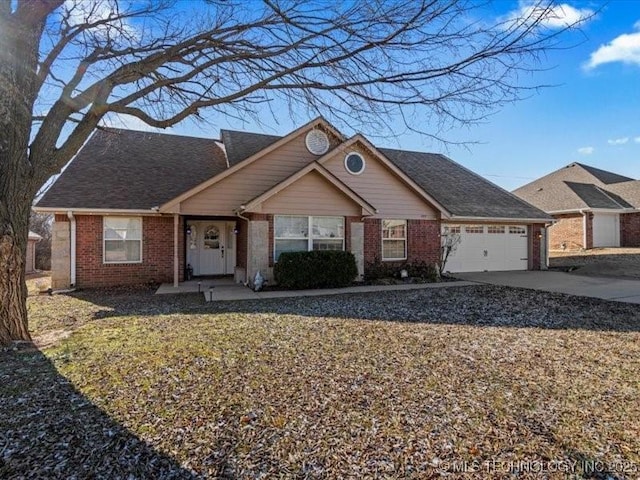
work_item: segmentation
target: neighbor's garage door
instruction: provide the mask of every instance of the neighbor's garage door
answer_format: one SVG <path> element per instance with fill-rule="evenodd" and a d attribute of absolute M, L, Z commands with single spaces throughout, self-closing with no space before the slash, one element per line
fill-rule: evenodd
<path fill-rule="evenodd" d="M 619 215 L 610 213 L 595 213 L 593 216 L 593 221 L 592 225 L 593 231 L 593 247 L 620 247 L 620 232 Z"/>
<path fill-rule="evenodd" d="M 464 224 L 460 225 L 443 225 L 443 234 L 459 236 L 459 242 L 450 255 L 444 271 L 455 272 L 523 270 L 528 269 L 528 246 L 527 227 L 523 225 L 475 225 Z"/>

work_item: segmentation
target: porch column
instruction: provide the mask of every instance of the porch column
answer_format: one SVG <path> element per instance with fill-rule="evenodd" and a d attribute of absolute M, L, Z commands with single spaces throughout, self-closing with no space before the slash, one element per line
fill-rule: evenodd
<path fill-rule="evenodd" d="M 177 288 L 179 285 L 179 214 L 174 214 L 174 273 L 173 278 L 174 276 L 173 286 Z"/>

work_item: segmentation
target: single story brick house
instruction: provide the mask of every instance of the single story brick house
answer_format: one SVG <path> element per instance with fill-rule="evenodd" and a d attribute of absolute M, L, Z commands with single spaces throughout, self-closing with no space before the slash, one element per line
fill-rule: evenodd
<path fill-rule="evenodd" d="M 53 287 L 92 287 L 151 282 L 172 282 L 177 286 L 190 272 L 195 276 L 234 275 L 237 282 L 251 282 L 258 270 L 269 280 L 281 251 L 346 249 L 355 255 L 360 276 L 375 262 L 437 262 L 443 231 L 460 234 L 461 242 L 448 263 L 449 271 L 538 269 L 545 265 L 544 229 L 552 217 L 442 155 L 378 148 L 360 134 L 347 138 L 320 117 L 284 137 L 223 130 L 219 140 L 116 129 L 97 130 L 38 203 L 35 210 L 54 214 L 52 255 Z"/>
<path fill-rule="evenodd" d="M 596 247 L 640 247 L 640 181 L 631 178 L 576 162 L 566 166 L 517 189 L 513 193 L 521 198 L 553 216 L 556 221 L 548 230 L 550 250 L 571 250 L 590 249 Z"/>

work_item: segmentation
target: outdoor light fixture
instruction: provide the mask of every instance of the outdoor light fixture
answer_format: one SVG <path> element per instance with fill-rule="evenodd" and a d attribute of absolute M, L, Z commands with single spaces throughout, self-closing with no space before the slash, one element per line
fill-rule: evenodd
<path fill-rule="evenodd" d="M 188 226 L 186 230 L 186 234 L 189 235 L 191 235 L 191 226 Z"/>

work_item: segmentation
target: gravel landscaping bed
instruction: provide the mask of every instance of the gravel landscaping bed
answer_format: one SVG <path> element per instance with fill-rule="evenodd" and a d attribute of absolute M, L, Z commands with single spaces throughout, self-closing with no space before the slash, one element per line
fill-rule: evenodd
<path fill-rule="evenodd" d="M 481 285 L 424 290 L 208 304 L 197 295 L 155 296 L 144 290 L 78 292 L 72 296 L 30 297 L 29 307 L 34 335 L 43 349 L 0 352 L 0 478 L 457 478 L 639 478 L 640 467 L 640 311 L 633 305 L 526 290 Z"/>

